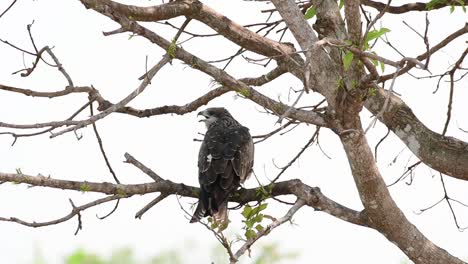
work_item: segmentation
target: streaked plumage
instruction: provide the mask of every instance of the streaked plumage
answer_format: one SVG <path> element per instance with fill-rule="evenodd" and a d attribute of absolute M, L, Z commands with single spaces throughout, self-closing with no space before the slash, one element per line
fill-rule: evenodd
<path fill-rule="evenodd" d="M 209 108 L 197 114 L 203 116 L 207 119 L 201 120 L 206 123 L 207 131 L 199 151 L 198 166 L 199 172 L 198 176 L 201 190 L 198 205 L 190 222 L 197 222 L 202 218 L 208 216 L 212 216 L 218 223 L 227 224 L 227 206 L 229 196 L 251 175 L 254 159 L 254 145 L 248 128 L 244 127 L 235 120 L 225 108 Z"/>

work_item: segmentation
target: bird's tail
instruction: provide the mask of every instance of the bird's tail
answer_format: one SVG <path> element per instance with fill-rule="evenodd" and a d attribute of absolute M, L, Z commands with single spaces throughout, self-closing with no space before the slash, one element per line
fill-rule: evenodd
<path fill-rule="evenodd" d="M 200 219 L 204 217 L 206 213 L 206 210 L 201 202 L 199 202 L 193 215 L 190 221 L 190 223 L 194 223 L 200 221 Z"/>
<path fill-rule="evenodd" d="M 212 216 L 219 227 L 223 226 L 227 226 L 228 220 L 227 200 L 220 197 L 216 197 L 215 193 L 209 193 L 202 188 L 201 187 L 199 202 L 193 215 L 189 223 L 194 223 L 199 221 L 204 217 L 208 216 Z"/>
<path fill-rule="evenodd" d="M 218 205 L 218 210 L 217 212 L 213 212 L 213 217 L 218 226 L 222 228 L 220 229 L 225 229 L 225 227 L 227 227 L 228 222 L 228 218 L 227 201 L 225 201 Z"/>
<path fill-rule="evenodd" d="M 199 201 L 195 211 L 190 221 L 190 223 L 194 223 L 200 221 L 200 219 L 208 215 L 209 215 L 210 201 L 211 199 L 209 193 L 204 190 L 204 188 L 201 188 L 199 196 Z"/>

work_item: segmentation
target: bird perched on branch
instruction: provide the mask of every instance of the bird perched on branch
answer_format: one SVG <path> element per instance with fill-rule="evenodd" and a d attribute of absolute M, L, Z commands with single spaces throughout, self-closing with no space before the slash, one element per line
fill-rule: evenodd
<path fill-rule="evenodd" d="M 197 222 L 202 218 L 211 215 L 219 226 L 227 226 L 228 223 L 227 210 L 228 201 L 229 197 L 251 174 L 254 161 L 254 146 L 253 141 L 248 129 L 235 120 L 229 112 L 224 108 L 219 108 L 209 108 L 197 114 L 206 118 L 199 121 L 205 123 L 207 130 L 200 148 L 198 160 L 198 166 L 199 170 L 198 177 L 200 185 L 199 203 L 190 222 Z"/>

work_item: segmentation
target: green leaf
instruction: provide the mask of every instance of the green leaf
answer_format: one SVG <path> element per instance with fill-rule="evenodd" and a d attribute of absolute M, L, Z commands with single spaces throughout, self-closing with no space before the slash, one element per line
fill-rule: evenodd
<path fill-rule="evenodd" d="M 250 218 L 251 217 L 257 214 L 261 211 L 265 210 L 266 209 L 268 204 L 266 203 L 262 203 L 264 204 L 261 204 L 257 207 L 253 208 L 250 214 Z"/>
<path fill-rule="evenodd" d="M 390 29 L 386 28 L 382 28 L 378 30 L 373 30 L 368 32 L 368 34 L 366 36 L 365 43 L 367 43 L 372 40 L 380 37 L 386 33 L 390 32 Z"/>
<path fill-rule="evenodd" d="M 250 229 L 245 232 L 245 236 L 247 239 L 251 239 L 252 238 L 256 235 L 255 231 L 251 229 Z"/>
<path fill-rule="evenodd" d="M 349 68 L 353 59 L 354 55 L 352 52 L 348 51 L 347 51 L 344 56 L 343 59 L 343 63 L 345 71 L 347 71 Z"/>
<path fill-rule="evenodd" d="M 382 73 L 384 72 L 385 68 L 385 64 L 382 62 L 380 62 L 380 66 Z"/>
<path fill-rule="evenodd" d="M 262 211 L 266 209 L 268 205 L 267 203 L 262 203 L 264 204 L 260 204 L 258 208 L 259 208 L 259 211 Z"/>
<path fill-rule="evenodd" d="M 251 213 L 252 209 L 249 205 L 246 205 L 243 210 L 242 213 L 242 214 L 244 217 L 244 218 L 248 219 Z"/>
<path fill-rule="evenodd" d="M 426 8 L 427 10 L 431 10 L 435 8 L 438 4 L 443 4 L 447 2 L 447 0 L 432 0 L 430 1 L 426 4 Z"/>
<path fill-rule="evenodd" d="M 344 0 L 340 0 L 339 5 L 339 9 L 341 9 L 344 5 Z"/>
<path fill-rule="evenodd" d="M 466 13 L 466 9 L 465 4 L 463 0 L 454 0 L 458 3 L 459 3 L 462 8 L 463 12 Z"/>
<path fill-rule="evenodd" d="M 262 222 L 264 217 L 264 216 L 263 214 L 259 214 L 253 218 L 252 221 L 258 223 Z"/>
<path fill-rule="evenodd" d="M 255 222 L 252 220 L 248 220 L 246 221 L 245 221 L 247 229 L 251 229 L 253 226 Z"/>
<path fill-rule="evenodd" d="M 313 18 L 316 14 L 316 8 L 312 6 L 308 8 L 306 12 L 304 17 L 306 18 L 304 19 L 309 19 Z"/>
<path fill-rule="evenodd" d="M 260 224 L 259 224 L 255 226 L 255 229 L 260 232 L 264 230 L 264 227 Z"/>
<path fill-rule="evenodd" d="M 452 5 L 450 7 L 450 13 L 453 13 L 455 9 L 455 7 L 456 6 Z"/>

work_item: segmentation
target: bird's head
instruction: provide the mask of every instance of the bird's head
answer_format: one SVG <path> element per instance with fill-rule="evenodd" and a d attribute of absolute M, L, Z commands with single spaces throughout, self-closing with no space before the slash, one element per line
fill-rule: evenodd
<path fill-rule="evenodd" d="M 197 116 L 201 116 L 205 118 L 206 119 L 202 119 L 198 122 L 204 122 L 207 128 L 209 128 L 211 124 L 215 123 L 218 120 L 225 117 L 231 117 L 230 113 L 224 108 L 222 107 L 216 107 L 212 108 L 208 108 L 198 113 Z"/>

